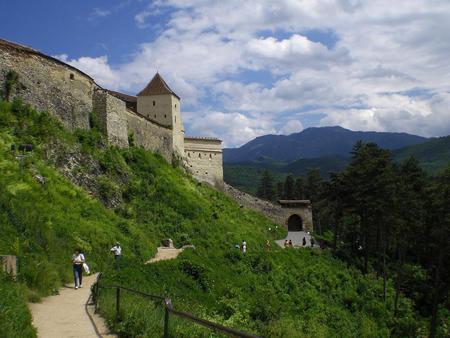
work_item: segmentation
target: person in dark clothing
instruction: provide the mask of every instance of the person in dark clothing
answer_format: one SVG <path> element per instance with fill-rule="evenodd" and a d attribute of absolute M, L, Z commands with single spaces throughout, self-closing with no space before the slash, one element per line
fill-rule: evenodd
<path fill-rule="evenodd" d="M 310 240 L 311 246 L 312 247 L 314 247 L 315 241 L 313 237 L 312 236 Z"/>
<path fill-rule="evenodd" d="M 306 246 L 306 239 L 307 238 L 303 237 L 302 244 L 304 246 Z"/>
<path fill-rule="evenodd" d="M 289 240 L 288 245 L 291 249 L 293 247 L 293 243 L 292 240 Z"/>

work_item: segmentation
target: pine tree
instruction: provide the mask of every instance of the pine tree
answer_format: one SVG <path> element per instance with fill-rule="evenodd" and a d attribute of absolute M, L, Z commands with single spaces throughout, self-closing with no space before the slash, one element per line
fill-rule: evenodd
<path fill-rule="evenodd" d="M 284 185 L 284 198 L 287 199 L 294 199 L 294 182 L 295 184 L 294 176 L 292 175 L 288 175 L 285 180 Z"/>
<path fill-rule="evenodd" d="M 305 199 L 305 180 L 303 176 L 299 176 L 295 181 L 294 190 L 294 198 L 297 199 L 301 199 L 299 200 Z"/>
<path fill-rule="evenodd" d="M 273 182 L 273 178 L 271 174 L 268 170 L 265 170 L 262 174 L 259 187 L 257 191 L 257 196 L 260 198 L 268 200 L 273 200 L 274 196 Z"/>

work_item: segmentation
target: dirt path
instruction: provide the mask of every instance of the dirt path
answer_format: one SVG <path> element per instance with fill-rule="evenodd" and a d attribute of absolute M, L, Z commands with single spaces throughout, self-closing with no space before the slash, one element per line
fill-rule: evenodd
<path fill-rule="evenodd" d="M 144 264 L 148 264 L 156 262 L 163 260 L 168 260 L 177 258 L 178 255 L 184 250 L 183 248 L 179 249 L 173 248 L 159 247 L 158 246 L 156 256 L 149 260 Z"/>
<path fill-rule="evenodd" d="M 101 317 L 93 313 L 93 307 L 88 304 L 90 296 L 90 287 L 95 281 L 96 275 L 83 277 L 83 288 L 76 290 L 71 286 L 67 286 L 60 289 L 60 294 L 43 299 L 42 303 L 33 303 L 29 305 L 33 318 L 33 325 L 38 329 L 38 338 L 79 338 L 118 337 L 115 335 L 109 334 L 106 325 Z"/>

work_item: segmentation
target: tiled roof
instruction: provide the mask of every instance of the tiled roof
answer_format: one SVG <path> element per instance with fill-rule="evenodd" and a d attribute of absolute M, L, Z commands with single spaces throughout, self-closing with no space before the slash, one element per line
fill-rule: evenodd
<path fill-rule="evenodd" d="M 108 93 L 113 96 L 125 102 L 127 108 L 131 110 L 136 113 L 137 111 L 137 97 L 118 92 L 110 90 L 107 90 Z"/>
<path fill-rule="evenodd" d="M 159 72 L 158 74 L 157 72 L 153 78 L 143 90 L 136 95 L 139 96 L 147 96 L 156 95 L 167 94 L 171 94 L 175 96 L 179 99 L 181 98 L 174 92 L 171 89 L 160 75 Z"/>

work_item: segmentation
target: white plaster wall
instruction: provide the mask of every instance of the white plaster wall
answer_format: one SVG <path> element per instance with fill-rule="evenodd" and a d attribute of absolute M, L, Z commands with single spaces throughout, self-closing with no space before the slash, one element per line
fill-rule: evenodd
<path fill-rule="evenodd" d="M 185 157 L 188 164 L 188 169 L 194 177 L 200 181 L 208 183 L 220 189 L 223 187 L 223 171 L 221 141 L 205 140 L 199 140 L 185 139 Z"/>

